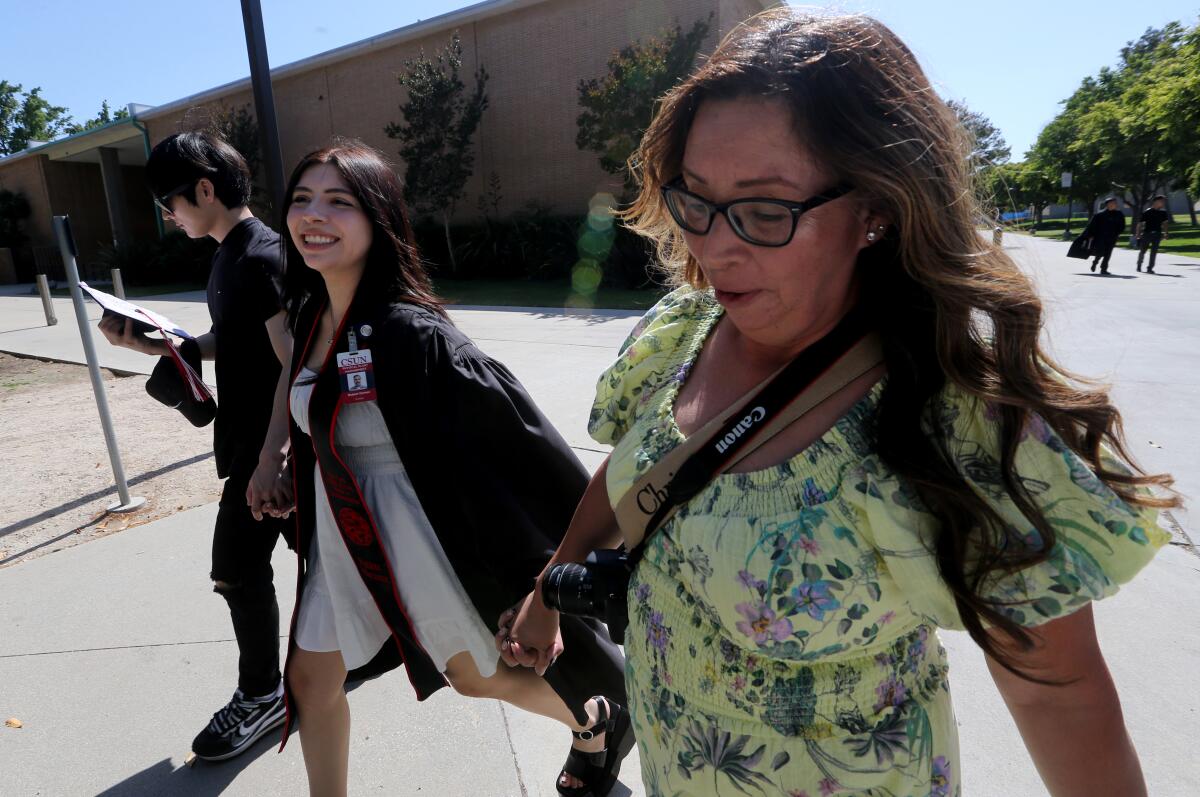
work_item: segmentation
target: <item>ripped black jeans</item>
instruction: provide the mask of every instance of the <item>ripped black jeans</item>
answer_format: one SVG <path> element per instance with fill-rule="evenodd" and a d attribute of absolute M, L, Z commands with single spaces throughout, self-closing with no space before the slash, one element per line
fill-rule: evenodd
<path fill-rule="evenodd" d="M 228 604 L 239 651 L 238 686 L 247 696 L 254 697 L 272 693 L 280 682 L 280 616 L 273 582 L 272 553 L 281 532 L 295 521 L 267 517 L 256 522 L 244 500 L 251 469 L 236 467 L 224 486 L 214 531 L 211 575 L 215 591 L 223 596 Z"/>

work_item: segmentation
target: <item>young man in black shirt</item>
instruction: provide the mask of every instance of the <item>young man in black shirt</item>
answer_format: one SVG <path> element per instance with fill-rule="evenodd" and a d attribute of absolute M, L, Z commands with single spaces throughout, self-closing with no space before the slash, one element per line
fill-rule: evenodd
<path fill-rule="evenodd" d="M 1146 273 L 1155 273 L 1154 268 L 1157 252 L 1162 241 L 1167 237 L 1168 227 L 1171 218 L 1169 212 L 1165 208 L 1167 200 L 1164 195 L 1158 195 L 1153 198 L 1152 206 L 1143 212 L 1135 235 L 1138 241 L 1139 249 L 1137 264 L 1137 270 L 1141 272 L 1144 255 L 1150 247 L 1150 257 Z"/>
<path fill-rule="evenodd" d="M 219 711 L 193 741 L 193 751 L 202 759 L 223 760 L 241 753 L 285 718 L 279 655 L 279 611 L 274 589 L 271 554 L 286 522 L 277 516 L 256 520 L 246 502 L 252 480 L 256 495 L 271 497 L 270 505 L 290 506 L 290 482 L 282 475 L 287 427 L 267 433 L 273 409 L 286 414 L 286 393 L 276 390 L 282 364 L 290 360 L 290 344 L 278 289 L 282 254 L 278 235 L 253 216 L 248 206 L 252 179 L 243 158 L 227 143 L 206 133 L 192 132 L 170 136 L 155 147 L 146 166 L 147 178 L 163 216 L 193 238 L 211 237 L 219 243 L 206 290 L 212 330 L 182 345 L 196 348 L 203 359 L 215 359 L 218 406 L 213 434 L 217 475 L 225 480 L 214 531 L 211 576 L 215 589 L 228 603 L 239 651 L 238 686 L 231 701 Z M 113 315 L 101 320 L 100 329 L 111 343 L 153 355 L 166 354 L 166 342 L 137 333 L 128 320 Z"/>

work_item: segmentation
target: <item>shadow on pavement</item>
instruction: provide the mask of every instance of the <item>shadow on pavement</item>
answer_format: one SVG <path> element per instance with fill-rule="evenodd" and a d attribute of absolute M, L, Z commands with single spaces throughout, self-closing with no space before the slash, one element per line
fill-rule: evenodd
<path fill-rule="evenodd" d="M 108 513 L 102 512 L 90 518 L 80 525 L 52 538 L 33 545 L 6 557 L 0 560 L 0 567 L 13 563 L 33 552 L 62 541 L 98 522 Z"/>
<path fill-rule="evenodd" d="M 570 307 L 535 307 L 499 305 L 495 306 L 464 304 L 448 304 L 444 307 L 450 312 L 461 311 L 479 311 L 513 313 L 532 316 L 540 320 L 555 319 L 566 317 L 592 325 L 600 324 L 623 318 L 640 318 L 649 308 L 641 309 L 574 308 Z"/>
<path fill-rule="evenodd" d="M 1078 276 L 1106 279 L 1137 279 L 1137 275 L 1127 275 L 1111 273 L 1106 274 L 1087 272 L 1077 272 Z"/>
<path fill-rule="evenodd" d="M 278 747 L 281 735 L 277 732 L 272 732 L 255 743 L 250 750 L 231 760 L 220 762 L 209 762 L 197 760 L 193 767 L 181 766 L 174 769 L 170 759 L 164 759 L 99 793 L 96 797 L 144 797 L 164 795 L 175 797 L 214 797 L 223 793 L 243 770 L 264 754 Z"/>
<path fill-rule="evenodd" d="M 596 313 L 592 311 L 573 308 L 565 308 L 561 310 L 545 311 L 534 313 L 535 317 L 540 320 L 561 318 L 565 316 L 590 326 L 611 322 L 616 318 L 629 318 L 635 320 L 643 315 L 645 310 L 629 311 L 629 315 L 605 315 Z M 614 311 L 623 313 L 625 311 Z"/>
<path fill-rule="evenodd" d="M 116 485 L 96 491 L 24 519 L 0 528 L 0 537 L 4 536 L 53 517 L 59 514 L 103 497 L 116 494 Z M 158 476 L 212 457 L 213 453 L 209 452 L 188 458 L 136 476 L 127 480 L 127 485 L 133 486 Z M 4 563 L 7 559 L 0 562 Z"/>

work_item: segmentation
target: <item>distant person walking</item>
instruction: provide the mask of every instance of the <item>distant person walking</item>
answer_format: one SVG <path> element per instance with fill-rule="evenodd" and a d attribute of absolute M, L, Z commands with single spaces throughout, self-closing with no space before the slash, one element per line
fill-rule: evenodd
<path fill-rule="evenodd" d="M 1094 273 L 1099 264 L 1101 274 L 1107 274 L 1112 252 L 1126 225 L 1124 213 L 1118 209 L 1118 200 L 1111 196 L 1104 200 L 1104 209 L 1094 215 L 1085 229 L 1082 238 L 1092 238 L 1092 245 L 1090 251 L 1094 258 L 1091 269 Z"/>
<path fill-rule="evenodd" d="M 1149 263 L 1146 269 L 1146 273 L 1155 273 L 1154 268 L 1157 252 L 1161 243 L 1167 236 L 1168 228 L 1171 218 L 1170 213 L 1166 209 L 1167 198 L 1163 195 L 1156 195 L 1153 200 L 1151 207 L 1144 210 L 1135 231 L 1139 249 L 1137 264 L 1137 270 L 1141 272 L 1144 257 L 1148 248 L 1150 249 Z"/>

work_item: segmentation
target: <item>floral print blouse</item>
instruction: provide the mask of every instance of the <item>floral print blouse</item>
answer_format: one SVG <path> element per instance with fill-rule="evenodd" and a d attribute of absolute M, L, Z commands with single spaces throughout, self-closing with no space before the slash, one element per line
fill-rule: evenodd
<path fill-rule="evenodd" d="M 944 797 L 961 793 L 961 771 L 944 654 L 934 628 L 963 628 L 952 594 L 942 581 L 929 547 L 937 525 L 916 496 L 872 451 L 867 432 L 881 393 L 882 381 L 818 440 L 781 465 L 751 472 L 720 474 L 655 534 L 631 580 L 626 677 L 648 795 L 730 795 Z M 984 591 L 1000 611 L 1023 626 L 1036 626 L 1112 594 L 1142 568 L 1170 538 L 1156 523 L 1156 511 L 1126 505 L 1036 416 L 1023 432 L 1015 462 L 1020 479 L 1055 529 L 1056 540 L 1047 560 L 1021 571 L 992 577 Z M 672 415 L 676 395 L 723 310 L 709 292 L 684 287 L 668 295 L 639 322 L 614 365 L 600 379 L 588 429 L 598 442 L 614 445 L 606 474 L 611 505 L 660 457 L 684 439 Z M 990 410 L 951 385 L 936 400 L 935 413 L 961 474 L 1018 536 L 1040 547 L 1040 536 L 1006 493 L 1000 474 L 997 426 Z"/>

